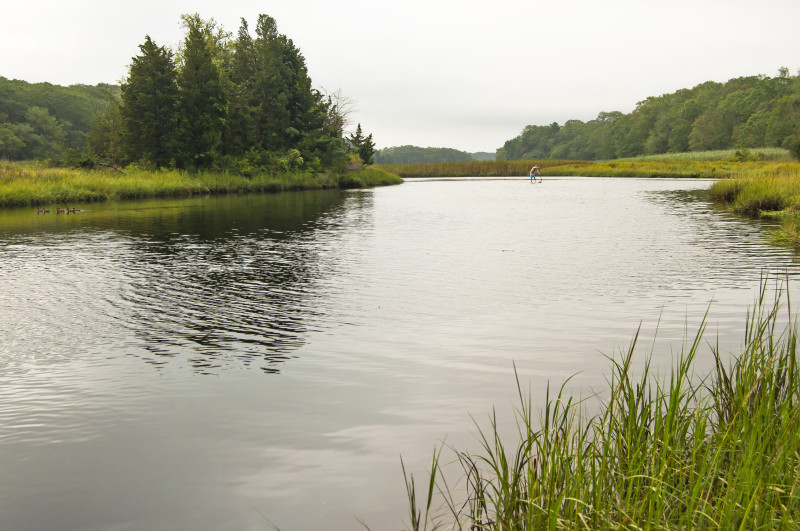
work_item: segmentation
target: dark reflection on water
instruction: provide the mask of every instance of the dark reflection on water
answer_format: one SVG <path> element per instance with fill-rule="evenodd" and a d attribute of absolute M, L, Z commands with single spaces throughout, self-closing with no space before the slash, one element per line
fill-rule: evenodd
<path fill-rule="evenodd" d="M 314 286 L 329 273 L 320 268 L 318 259 L 320 231 L 335 234 L 347 214 L 344 195 L 339 191 L 209 198 L 181 201 L 89 205 L 79 214 L 32 218 L 38 223 L 32 227 L 30 210 L 3 212 L 0 251 L 4 253 L 3 268 L 7 273 L 23 272 L 34 258 L 55 269 L 56 276 L 68 277 L 98 259 L 101 270 L 90 273 L 114 275 L 120 293 L 103 298 L 104 310 L 96 317 L 98 326 L 129 331 L 118 336 L 129 352 L 159 366 L 179 356 L 200 373 L 212 372 L 232 363 L 257 364 L 264 372 L 274 373 L 305 340 L 311 321 L 318 313 Z M 65 304 L 79 306 L 97 303 L 91 284 L 82 289 L 65 288 L 57 297 Z M 368 206 L 368 196 L 360 195 L 348 205 L 349 212 Z M 22 274 L 16 281 L 24 283 L 34 280 Z M 57 304 L 53 299 L 44 300 L 36 305 Z M 327 244 L 335 245 L 335 235 Z"/>

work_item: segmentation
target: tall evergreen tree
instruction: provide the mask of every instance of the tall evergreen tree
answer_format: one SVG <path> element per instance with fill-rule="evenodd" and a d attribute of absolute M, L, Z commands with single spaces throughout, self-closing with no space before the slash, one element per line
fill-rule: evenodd
<path fill-rule="evenodd" d="M 371 133 L 365 137 L 358 151 L 359 156 L 364 164 L 369 165 L 374 164 L 374 160 L 375 146 L 373 139 L 372 133 Z"/>
<path fill-rule="evenodd" d="M 252 80 L 251 97 L 256 145 L 266 151 L 278 151 L 285 146 L 283 135 L 289 124 L 287 88 L 281 73 L 282 67 L 278 50 L 278 42 L 279 36 L 275 19 L 261 13 L 258 18 L 256 29 L 256 38 L 253 43 L 255 68 Z"/>
<path fill-rule="evenodd" d="M 231 86 L 226 127 L 223 133 L 223 147 L 225 155 L 240 156 L 256 144 L 256 138 L 254 126 L 253 95 L 252 84 L 255 73 L 254 52 L 253 40 L 249 32 L 247 21 L 242 17 L 236 41 L 234 43 L 229 75 Z"/>
<path fill-rule="evenodd" d="M 375 145 L 371 134 L 365 137 L 363 135 L 361 124 L 358 123 L 356 131 L 348 137 L 348 141 L 351 147 L 351 151 L 359 156 L 363 164 L 373 164 L 374 162 Z"/>
<path fill-rule="evenodd" d="M 278 33 L 275 19 L 263 14 L 259 16 L 256 28 L 256 38 L 253 44 L 255 69 L 252 81 L 252 102 L 257 142 L 266 151 L 281 151 L 297 145 L 304 133 L 322 128 L 325 122 L 324 105 L 322 96 L 312 88 L 303 56 L 290 39 Z"/>
<path fill-rule="evenodd" d="M 348 140 L 350 144 L 352 151 L 358 151 L 362 144 L 364 140 L 362 128 L 359 122 L 355 132 L 349 135 Z"/>
<path fill-rule="evenodd" d="M 176 81 L 176 71 L 172 52 L 155 44 L 147 35 L 144 43 L 139 46 L 142 55 L 132 58 L 128 79 L 121 86 L 122 102 L 121 109 L 125 143 L 129 160 L 145 160 L 161 166 L 169 164 L 174 158 L 174 144 L 176 136 L 178 92 Z"/>
<path fill-rule="evenodd" d="M 227 108 L 227 98 L 218 67 L 214 62 L 212 50 L 217 46 L 212 32 L 214 23 L 207 24 L 196 14 L 182 17 L 187 30 L 182 56 L 182 63 L 177 79 L 179 101 L 178 110 L 178 139 L 176 152 L 179 163 L 190 166 L 201 167 L 210 165 L 219 155 Z"/>

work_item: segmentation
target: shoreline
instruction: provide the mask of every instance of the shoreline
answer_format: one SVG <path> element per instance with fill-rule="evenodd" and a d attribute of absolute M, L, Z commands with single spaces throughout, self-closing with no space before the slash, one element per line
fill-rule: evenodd
<path fill-rule="evenodd" d="M 743 172 L 728 179 L 715 182 L 709 189 L 709 195 L 713 201 L 736 213 L 756 219 L 767 219 L 778 220 L 782 223 L 779 229 L 774 230 L 771 241 L 776 244 L 800 249 L 800 163 L 785 163 L 770 167 L 762 168 L 749 172 Z"/>
<path fill-rule="evenodd" d="M 338 188 L 343 189 L 364 188 L 395 185 L 403 182 L 401 178 L 384 170 L 370 167 L 343 175 L 296 173 L 287 173 L 275 175 L 257 174 L 249 177 L 221 172 L 189 172 L 182 170 L 144 170 L 131 165 L 121 171 L 109 169 L 90 170 L 74 168 L 49 168 L 32 163 L 0 162 L 0 208 L 23 207 L 40 207 L 121 200 L 192 197 L 198 195 L 218 195 L 232 193 L 279 193 L 285 191 L 294 191 Z"/>
<path fill-rule="evenodd" d="M 378 167 L 404 178 L 467 177 L 511 177 L 516 176 L 528 178 L 530 168 L 535 164 L 541 167 L 540 172 L 542 177 L 629 177 L 652 178 L 713 179 L 735 178 L 785 165 L 798 164 L 782 160 L 752 160 L 738 161 L 729 159 L 711 160 L 619 160 L 595 162 L 591 161 L 560 161 L 538 160 L 510 161 L 399 165 L 378 165 Z"/>

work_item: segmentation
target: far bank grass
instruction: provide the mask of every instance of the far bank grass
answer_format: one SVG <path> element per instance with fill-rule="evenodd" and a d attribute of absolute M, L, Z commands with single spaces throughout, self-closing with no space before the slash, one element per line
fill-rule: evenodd
<path fill-rule="evenodd" d="M 754 160 L 775 161 L 780 161 L 785 162 L 792 159 L 790 152 L 782 148 L 756 148 L 748 149 L 733 149 L 687 152 L 658 154 L 654 155 L 645 155 L 617 160 L 622 161 L 671 161 L 675 162 L 688 161 L 728 161 L 745 158 L 749 158 Z"/>
<path fill-rule="evenodd" d="M 594 163 L 590 161 L 548 160 L 523 160 L 521 161 L 476 161 L 409 164 L 385 164 L 376 166 L 401 177 L 491 177 L 528 176 L 531 168 L 536 163 L 554 171 L 555 167 L 561 168 L 567 166 L 583 167 Z"/>
<path fill-rule="evenodd" d="M 49 168 L 33 163 L 0 162 L 0 207 L 46 205 L 64 205 L 109 200 L 172 197 L 186 197 L 205 194 L 247 193 L 260 192 L 275 193 L 285 191 L 323 189 L 328 188 L 359 188 L 400 184 L 402 179 L 381 169 L 369 167 L 357 172 L 350 172 L 343 176 L 288 173 L 278 175 L 260 174 L 249 177 L 223 172 L 190 172 L 179 170 L 146 170 L 131 166 L 120 172 L 109 169 L 93 170 L 63 168 Z"/>
<path fill-rule="evenodd" d="M 472 163 L 456 163 L 405 165 L 381 165 L 380 167 L 403 177 L 505 177 L 514 176 L 527 177 L 532 166 L 539 164 L 541 176 L 624 177 L 649 178 L 687 178 L 720 179 L 778 164 L 777 161 L 738 162 L 721 160 L 629 160 L 599 162 L 587 161 L 556 161 L 542 160 Z"/>
<path fill-rule="evenodd" d="M 786 150 L 774 148 L 761 148 L 752 150 L 726 150 L 684 153 L 674 153 L 604 161 L 552 160 L 548 159 L 538 160 L 429 163 L 425 164 L 383 165 L 378 166 L 402 177 L 461 177 L 528 176 L 532 165 L 539 165 L 542 176 L 629 177 L 652 178 L 696 178 L 721 179 L 786 162 L 792 160 Z"/>
<path fill-rule="evenodd" d="M 537 417 L 530 397 L 519 390 L 520 406 L 517 412 L 519 438 L 510 441 L 500 436 L 496 419 L 478 433 L 481 450 L 475 454 L 453 449 L 454 459 L 443 459 L 441 449 L 435 450 L 424 491 L 418 491 L 414 478 L 406 474 L 411 529 L 537 530 L 584 529 L 589 530 L 800 529 L 800 371 L 797 354 L 797 330 L 791 314 L 780 316 L 781 296 L 768 301 L 765 281 L 755 307 L 746 320 L 741 353 L 732 359 L 712 347 L 716 365 L 704 379 L 693 373 L 694 360 L 703 341 L 705 322 L 677 359 L 666 380 L 651 373 L 649 360 L 640 375 L 632 371 L 636 340 L 625 355 L 613 361 L 607 387 L 597 398 L 599 412 L 590 416 L 584 401 L 566 395 L 563 388 L 554 396 L 549 389 Z M 459 465 L 455 477 L 447 473 L 452 460 Z M 784 330 L 778 323 L 790 322 Z"/>
<path fill-rule="evenodd" d="M 761 170 L 781 164 L 775 161 L 737 162 L 731 161 L 715 161 L 693 160 L 678 161 L 662 160 L 631 160 L 627 161 L 618 161 L 598 162 L 591 165 L 579 167 L 574 166 L 560 167 L 550 169 L 546 168 L 541 171 L 543 175 L 599 177 L 674 178 L 715 179 L 724 179 Z"/>

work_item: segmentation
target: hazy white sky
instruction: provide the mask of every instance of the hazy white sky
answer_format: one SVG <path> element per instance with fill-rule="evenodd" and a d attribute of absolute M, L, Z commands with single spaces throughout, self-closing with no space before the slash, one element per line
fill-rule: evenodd
<path fill-rule="evenodd" d="M 774 76 L 782 65 L 795 74 L 800 66 L 800 0 L 493 0 L 489 1 L 389 0 L 191 0 L 140 0 L 135 2 L 104 0 L 3 0 L 0 16 L 0 75 L 12 79 L 59 84 L 119 82 L 147 33 L 160 45 L 176 46 L 182 38 L 179 14 L 197 12 L 204 18 L 213 18 L 235 35 L 244 16 L 253 31 L 258 13 L 274 16 L 280 32 L 289 36 L 304 54 L 315 88 L 341 92 L 354 101 L 353 126 L 359 121 L 366 133 L 373 133 L 378 148 L 407 144 L 491 152 L 521 132 L 525 125 L 594 119 L 600 111 L 632 111 L 638 101 L 711 80 L 722 82 L 734 77 L 762 74 Z"/>

